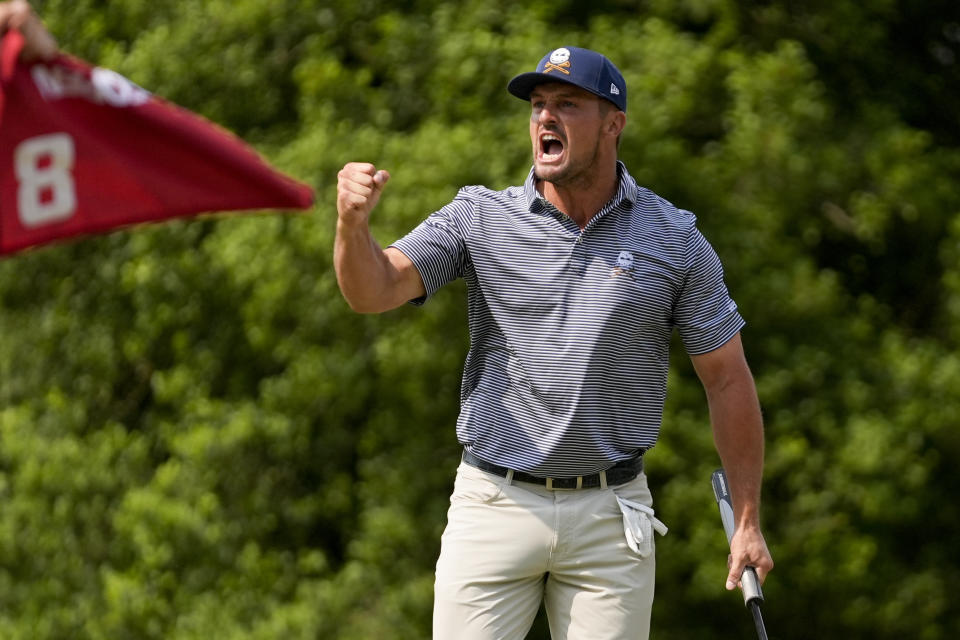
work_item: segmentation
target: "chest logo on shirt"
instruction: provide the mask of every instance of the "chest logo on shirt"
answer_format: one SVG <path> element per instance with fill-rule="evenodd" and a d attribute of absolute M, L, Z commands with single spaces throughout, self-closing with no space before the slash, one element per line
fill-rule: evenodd
<path fill-rule="evenodd" d="M 616 263 L 610 274 L 610 278 L 619 277 L 626 277 L 631 279 L 635 279 L 635 262 L 633 254 L 627 251 L 620 251 L 617 258 Z"/>

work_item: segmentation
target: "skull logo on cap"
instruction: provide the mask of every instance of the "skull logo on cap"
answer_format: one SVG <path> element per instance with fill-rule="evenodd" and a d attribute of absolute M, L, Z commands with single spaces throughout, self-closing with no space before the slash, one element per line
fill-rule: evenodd
<path fill-rule="evenodd" d="M 552 52 L 549 59 L 551 63 L 557 65 L 561 65 L 569 60 L 570 56 L 570 51 L 565 48 L 559 48 Z"/>
<path fill-rule="evenodd" d="M 570 56 L 570 51 L 566 48 L 560 48 L 555 50 L 550 54 L 549 59 L 544 66 L 543 74 L 552 71 L 558 71 L 566 75 L 570 75 L 569 69 L 571 65 L 569 60 Z"/>

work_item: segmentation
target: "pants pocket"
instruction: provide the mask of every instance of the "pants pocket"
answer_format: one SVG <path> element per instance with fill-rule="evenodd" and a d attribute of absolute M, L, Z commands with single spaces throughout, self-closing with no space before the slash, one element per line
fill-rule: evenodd
<path fill-rule="evenodd" d="M 502 494 L 502 484 L 485 472 L 463 463 L 459 467 L 450 501 L 452 505 L 461 502 L 490 503 Z"/>

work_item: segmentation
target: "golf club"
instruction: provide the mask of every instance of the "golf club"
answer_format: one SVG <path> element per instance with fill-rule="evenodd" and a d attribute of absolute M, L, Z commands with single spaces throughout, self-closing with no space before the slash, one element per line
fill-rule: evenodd
<path fill-rule="evenodd" d="M 767 640 L 767 635 L 760 609 L 760 605 L 763 601 L 763 596 L 754 567 L 747 566 L 741 576 L 741 587 L 745 605 L 750 611 L 753 617 L 758 636 L 762 640 Z M 734 513 L 726 476 L 723 469 L 718 469 L 712 475 L 712 486 L 719 507 L 721 518 L 729 545 L 735 531 Z"/>

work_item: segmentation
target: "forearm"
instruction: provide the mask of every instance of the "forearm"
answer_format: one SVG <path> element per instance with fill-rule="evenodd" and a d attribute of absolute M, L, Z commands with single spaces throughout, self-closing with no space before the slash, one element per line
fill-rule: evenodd
<path fill-rule="evenodd" d="M 753 381 L 748 370 L 733 376 L 723 387 L 707 393 L 715 444 L 726 473 L 733 502 L 737 528 L 759 528 L 759 511 L 762 480 L 764 449 L 764 439 L 761 413 Z"/>
<path fill-rule="evenodd" d="M 373 238 L 366 224 L 348 224 L 339 219 L 337 227 L 334 249 L 334 265 L 341 293 L 354 311 L 365 313 L 377 313 L 397 307 L 405 301 L 398 296 L 399 273 L 394 264 Z"/>

